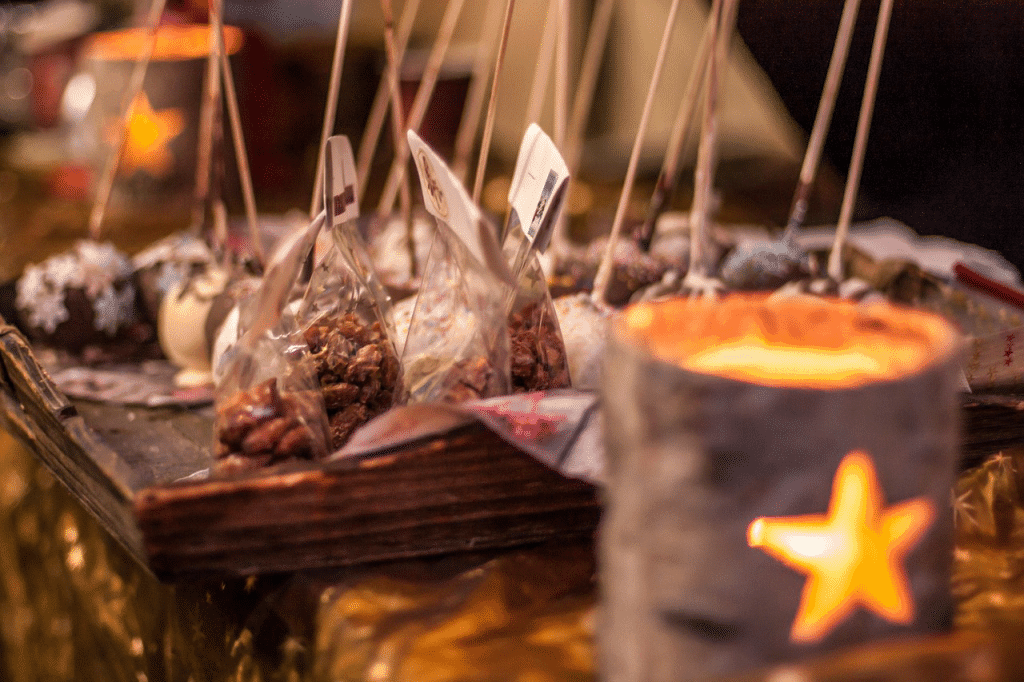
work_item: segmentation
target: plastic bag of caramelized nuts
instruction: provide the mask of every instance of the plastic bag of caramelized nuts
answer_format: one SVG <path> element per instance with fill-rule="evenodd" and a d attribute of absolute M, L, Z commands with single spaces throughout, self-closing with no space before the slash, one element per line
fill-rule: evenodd
<path fill-rule="evenodd" d="M 510 209 L 503 239 L 503 251 L 517 284 L 515 296 L 509 299 L 510 366 L 512 391 L 516 393 L 569 387 L 570 379 L 566 350 L 544 272 L 541 268 L 537 253 L 546 250 L 561 211 L 569 178 L 568 168 L 553 142 L 536 124 L 532 124 L 524 135 L 508 195 Z"/>
<path fill-rule="evenodd" d="M 214 471 L 221 474 L 247 470 L 291 459 L 321 459 L 329 453 L 328 423 L 323 400 L 309 348 L 288 307 L 294 294 L 294 284 L 324 222 L 322 214 L 305 229 L 284 239 L 272 256 L 258 290 L 246 302 L 243 316 L 246 320 L 245 330 L 235 344 L 222 357 L 220 378 L 215 391 L 214 451 L 217 462 Z"/>
<path fill-rule="evenodd" d="M 244 314 L 246 331 L 221 363 L 227 363 L 217 390 L 216 453 L 221 459 L 221 470 L 263 465 L 290 458 L 319 459 L 341 447 L 356 428 L 392 406 L 402 395 L 401 368 L 392 340 L 390 301 L 374 274 L 366 249 L 354 226 L 357 214 L 354 162 L 347 138 L 338 137 L 328 140 L 325 180 L 326 210 L 301 234 L 289 235 L 275 253 L 260 289 Z M 301 288 L 301 273 L 307 269 L 321 225 L 329 236 L 327 250 L 314 260 L 308 283 Z"/>
<path fill-rule="evenodd" d="M 565 346 L 546 279 L 536 254 L 531 254 L 521 275 L 508 318 L 510 345 L 510 374 L 513 393 L 519 393 L 569 387 L 571 383 Z"/>
<path fill-rule="evenodd" d="M 414 132 L 408 131 L 409 143 L 418 170 L 426 208 L 437 221 L 437 229 L 423 273 L 402 356 L 409 402 L 440 402 L 455 403 L 510 393 L 509 346 L 505 304 L 514 288 L 514 281 L 501 251 L 494 226 L 488 222 L 443 161 Z"/>
<path fill-rule="evenodd" d="M 328 140 L 325 188 L 330 246 L 313 269 L 308 286 L 296 315 L 297 323 L 304 336 L 322 392 L 329 423 L 332 451 L 342 447 L 356 428 L 394 405 L 403 395 L 400 361 L 393 342 L 394 326 L 390 298 L 374 272 L 366 246 L 354 223 L 358 215 L 354 163 L 347 137 L 337 136 Z"/>

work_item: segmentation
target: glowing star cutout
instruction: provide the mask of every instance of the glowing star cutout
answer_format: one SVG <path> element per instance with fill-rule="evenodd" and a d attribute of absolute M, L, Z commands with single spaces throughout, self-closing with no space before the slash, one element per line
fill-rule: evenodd
<path fill-rule="evenodd" d="M 182 132 L 185 126 L 184 115 L 180 109 L 172 108 L 159 111 L 154 111 L 145 92 L 141 92 L 133 103 L 127 127 L 121 167 L 125 173 L 130 174 L 138 170 L 144 170 L 154 177 L 163 177 L 172 169 L 173 155 L 168 145 L 171 140 Z"/>
<path fill-rule="evenodd" d="M 827 514 L 755 519 L 748 527 L 748 544 L 757 547 L 807 576 L 798 610 L 790 634 L 791 641 L 803 643 L 820 640 L 860 605 L 893 623 L 908 623 L 914 618 L 914 602 L 903 566 L 903 559 L 929 526 L 935 514 L 934 505 L 926 498 L 917 498 L 883 509 L 884 501 L 872 460 L 864 452 L 852 451 L 840 462 L 833 483 L 832 496 Z"/>

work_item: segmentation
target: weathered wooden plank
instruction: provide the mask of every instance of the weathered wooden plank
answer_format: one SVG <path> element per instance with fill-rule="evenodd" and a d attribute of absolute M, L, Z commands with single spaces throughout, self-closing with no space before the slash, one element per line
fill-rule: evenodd
<path fill-rule="evenodd" d="M 210 446 L 212 435 L 212 419 L 207 412 L 169 407 L 151 408 L 124 407 L 82 400 L 73 400 L 74 405 L 90 428 L 126 462 L 133 472 L 133 494 L 146 487 L 164 483 L 169 483 L 210 467 L 213 462 Z"/>
<path fill-rule="evenodd" d="M 85 425 L 77 409 L 59 390 L 36 360 L 26 340 L 17 330 L 9 326 L 0 326 L 0 362 L 4 367 L 6 389 L 33 423 L 56 441 L 66 441 L 69 448 L 65 456 L 74 460 L 70 465 L 93 483 L 109 488 L 112 494 L 124 500 L 130 499 L 137 488 L 134 472 L 122 458 Z"/>
<path fill-rule="evenodd" d="M 192 572 L 243 573 L 251 570 L 282 571 L 314 565 L 340 565 L 533 543 L 563 537 L 590 537 L 601 513 L 593 486 L 558 475 L 477 425 L 449 437 L 415 444 L 385 457 L 361 462 L 339 461 L 316 467 L 285 467 L 270 474 L 150 488 L 139 494 L 135 507 L 151 564 L 159 575 L 174 576 Z"/>

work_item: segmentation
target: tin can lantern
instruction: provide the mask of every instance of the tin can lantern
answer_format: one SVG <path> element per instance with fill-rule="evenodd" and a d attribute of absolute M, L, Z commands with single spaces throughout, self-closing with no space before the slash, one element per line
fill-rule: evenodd
<path fill-rule="evenodd" d="M 114 186 L 113 202 L 128 208 L 150 200 L 160 200 L 163 205 L 187 204 L 195 184 L 199 120 L 210 37 L 208 25 L 166 25 L 159 28 L 141 92 L 134 100 L 128 118 L 124 145 Z M 83 66 L 73 83 L 78 96 L 77 108 L 86 111 L 74 130 L 75 149 L 98 173 L 103 167 L 115 139 L 130 75 L 136 61 L 148 48 L 153 33 L 145 29 L 126 29 L 99 33 L 90 36 L 83 52 Z M 224 44 L 228 55 L 238 53 L 243 41 L 242 32 L 235 27 L 225 27 Z"/>
<path fill-rule="evenodd" d="M 608 487 L 600 537 L 602 607 L 598 637 L 603 679 L 616 682 L 703 679 L 801 658 L 848 645 L 900 634 L 941 631 L 950 627 L 953 607 L 949 584 L 953 545 L 950 493 L 958 463 L 959 423 L 959 335 L 945 320 L 929 314 L 885 305 L 860 306 L 840 301 L 733 296 L 719 301 L 678 300 L 630 306 L 614 321 L 603 375 Z"/>

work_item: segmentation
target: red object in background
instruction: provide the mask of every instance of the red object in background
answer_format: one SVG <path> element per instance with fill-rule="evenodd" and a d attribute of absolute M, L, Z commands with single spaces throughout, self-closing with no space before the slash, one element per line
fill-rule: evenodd
<path fill-rule="evenodd" d="M 1003 302 L 1024 310 L 1024 293 L 1011 287 L 986 277 L 968 267 L 962 263 L 958 262 L 954 266 L 953 270 L 958 282 L 982 291 Z"/>
<path fill-rule="evenodd" d="M 240 109 L 253 183 L 257 191 L 281 192 L 281 188 L 294 185 L 298 170 L 294 159 L 289 159 L 282 151 L 280 140 L 276 137 L 279 126 L 278 120 L 282 115 L 280 101 L 281 89 L 277 81 L 276 57 L 271 45 L 262 34 L 254 30 L 243 28 L 245 38 L 242 49 L 236 57 L 237 65 L 235 69 Z"/>
<path fill-rule="evenodd" d="M 57 168 L 51 172 L 47 178 L 47 186 L 50 194 L 55 197 L 68 200 L 89 200 L 93 178 L 93 169 L 87 165 L 76 165 L 68 164 Z"/>
<path fill-rule="evenodd" d="M 31 75 L 30 109 L 33 125 L 38 128 L 52 128 L 60 122 L 61 113 L 60 109 L 63 92 L 70 78 L 73 74 L 82 42 L 81 38 L 61 43 L 27 58 L 27 67 Z"/>

